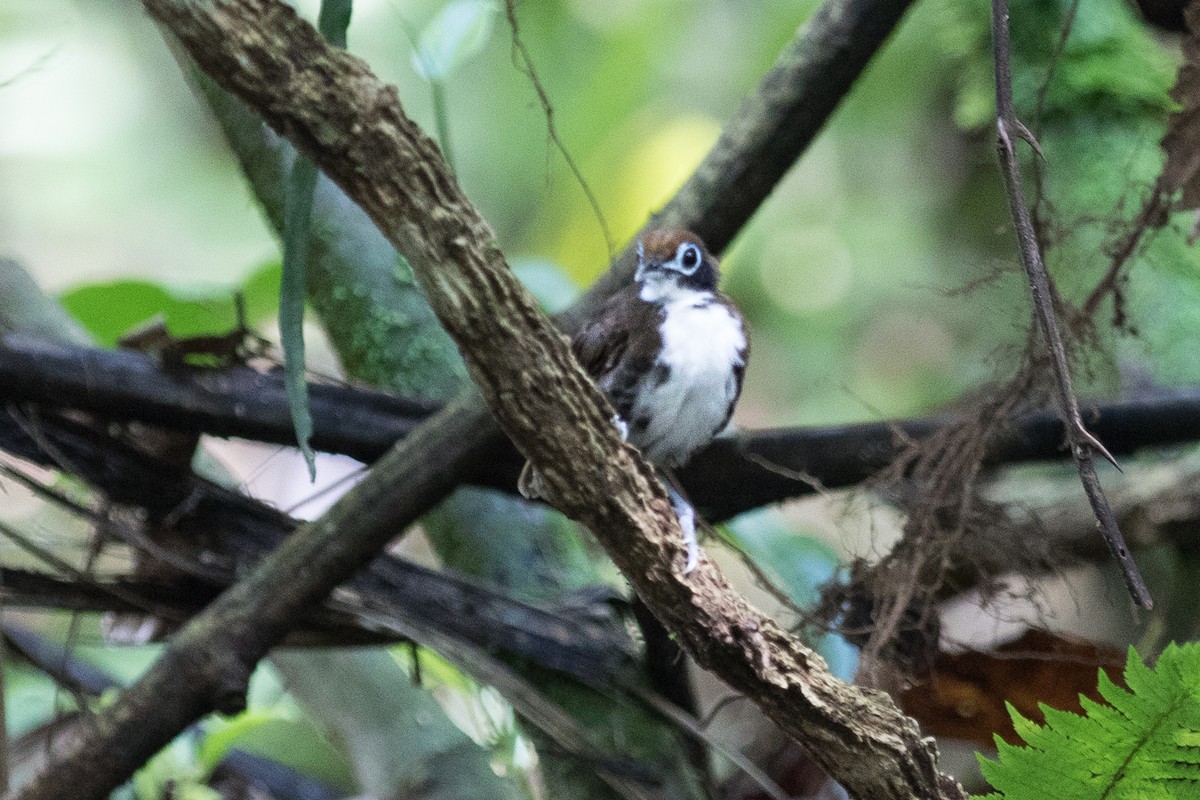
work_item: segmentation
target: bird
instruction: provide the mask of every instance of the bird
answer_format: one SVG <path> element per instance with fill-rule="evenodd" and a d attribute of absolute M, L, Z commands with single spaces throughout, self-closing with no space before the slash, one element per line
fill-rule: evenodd
<path fill-rule="evenodd" d="M 683 533 L 687 553 L 684 575 L 694 570 L 699 559 L 694 510 L 671 470 L 684 464 L 727 426 L 741 392 L 751 344 L 744 317 L 730 298 L 718 290 L 719 265 L 698 235 L 682 229 L 655 229 L 644 234 L 637 243 L 638 262 L 633 283 L 614 294 L 578 332 L 570 343 L 574 354 L 614 407 L 617 430 L 662 474 Z M 538 473 L 527 462 L 519 480 L 519 491 L 528 498 L 540 497 Z"/>

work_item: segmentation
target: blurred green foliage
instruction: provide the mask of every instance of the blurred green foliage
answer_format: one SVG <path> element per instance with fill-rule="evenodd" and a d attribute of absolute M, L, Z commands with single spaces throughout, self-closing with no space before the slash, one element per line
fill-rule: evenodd
<path fill-rule="evenodd" d="M 917 5 L 820 140 L 737 241 L 725 260 L 726 282 L 754 324 L 755 350 L 741 421 L 747 424 L 823 423 L 908 414 L 944 403 L 979 383 L 1009 358 L 1004 348 L 1020 341 L 1026 307 L 987 131 L 991 93 L 986 4 L 933 0 Z M 813 3 L 762 2 L 751 16 L 725 4 L 625 0 L 600 7 L 568 1 L 525 4 L 519 10 L 525 38 L 555 107 L 556 124 L 595 192 L 617 241 L 624 241 L 686 176 Z M 413 68 L 412 30 L 452 73 L 445 103 L 460 179 L 493 224 L 507 255 L 559 265 L 576 286 L 586 285 L 606 264 L 605 246 L 592 211 L 545 136 L 545 121 L 527 79 L 513 68 L 505 21 L 497 4 L 394 0 L 357 3 L 350 31 L 351 47 L 398 87 L 408 112 L 434 129 L 430 87 Z M 1082 4 L 1042 103 L 1049 193 L 1086 254 L 1112 239 L 1103 222 L 1136 209 L 1115 196 L 1144 184 L 1158 162 L 1157 142 L 1175 55 L 1142 27 L 1122 0 Z M 157 135 L 152 152 L 172 142 L 170 157 L 207 170 L 207 182 L 180 180 L 153 188 L 154 203 L 178 203 L 194 224 L 205 221 L 189 207 L 218 175 L 239 194 L 239 178 L 195 106 L 165 96 L 163 70 L 144 66 L 127 89 L 140 105 L 125 124 L 131 131 L 162 130 L 162 115 L 178 110 L 189 132 Z M 1026 0 L 1013 7 L 1018 102 L 1029 118 L 1058 40 L 1068 1 Z M 153 31 L 139 26 L 128 6 L 70 11 L 101 23 L 90 38 L 159 64 Z M 1161 371 L 1139 343 L 1120 352 L 1145 371 L 1177 382 L 1195 377 L 1179 351 Z M 1064 255 L 1052 260 L 1068 290 L 1084 286 L 1103 265 Z M 1161 277 L 1140 269 L 1150 294 L 1135 305 L 1145 315 L 1196 284 L 1156 286 Z M 1155 312 L 1155 330 L 1168 339 L 1188 322 Z M 1175 253 L 1146 260 L 1187 273 L 1192 261 Z M 29 11 L 7 17 L 13 31 L 40 30 Z M 254 263 L 214 263 L 209 275 L 230 278 Z M 251 210 L 240 201 L 226 206 L 222 217 L 245 221 Z M 205 244 L 194 233 L 182 239 L 188 260 Z M 944 294 L 993 276 L 973 294 Z M 168 275 L 174 258 L 166 249 L 155 260 Z M 126 137 L 130 147 L 146 150 L 145 133 Z M 1115 390 L 1111 369 L 1095 390 Z M 50 180 L 41 191 L 63 191 Z"/>
<path fill-rule="evenodd" d="M 121 336 L 155 320 L 161 320 L 175 337 L 225 333 L 235 329 L 238 324 L 235 296 L 240 294 L 243 299 L 246 316 L 245 323 L 252 327 L 261 325 L 277 313 L 281 270 L 276 262 L 255 269 L 238 284 L 216 287 L 178 287 L 150 281 L 130 279 L 84 285 L 63 293 L 60 297 L 63 306 L 102 346 L 114 347 Z"/>

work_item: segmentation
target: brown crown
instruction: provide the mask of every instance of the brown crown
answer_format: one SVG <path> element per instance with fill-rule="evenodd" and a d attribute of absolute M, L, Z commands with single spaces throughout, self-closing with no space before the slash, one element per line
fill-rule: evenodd
<path fill-rule="evenodd" d="M 674 257 L 680 244 L 690 242 L 697 245 L 700 249 L 705 259 L 715 266 L 716 262 L 708 251 L 700 237 L 693 233 L 684 229 L 675 228 L 653 230 L 644 235 L 641 240 L 646 261 L 668 261 Z"/>

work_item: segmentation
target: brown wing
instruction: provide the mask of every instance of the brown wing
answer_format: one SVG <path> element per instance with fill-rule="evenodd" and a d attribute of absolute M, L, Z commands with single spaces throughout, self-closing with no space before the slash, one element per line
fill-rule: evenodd
<path fill-rule="evenodd" d="M 628 287 L 612 297 L 602 308 L 596 318 L 586 324 L 572 340 L 572 349 L 587 373 L 598 383 L 615 370 L 628 349 L 633 331 L 626 318 L 633 298 L 625 296 L 631 292 L 636 293 L 636 287 Z"/>
<path fill-rule="evenodd" d="M 585 324 L 572 340 L 572 349 L 585 370 L 594 381 L 600 383 L 618 368 L 628 350 L 631 337 L 631 329 L 626 320 L 628 306 L 634 302 L 634 298 L 626 296 L 632 291 L 636 297 L 636 286 L 619 292 L 607 301 L 595 318 Z M 541 498 L 540 476 L 530 462 L 525 462 L 518 483 L 519 492 L 528 499 Z"/>

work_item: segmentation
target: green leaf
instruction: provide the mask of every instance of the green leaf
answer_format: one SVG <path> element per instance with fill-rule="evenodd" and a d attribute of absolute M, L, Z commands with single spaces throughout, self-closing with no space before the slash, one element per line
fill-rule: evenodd
<path fill-rule="evenodd" d="M 272 654 L 272 661 L 284 677 L 289 689 L 311 715 L 325 726 L 350 756 L 362 793 L 380 797 L 419 797 L 425 800 L 471 800 L 476 797 L 491 800 L 516 800 L 520 795 L 513 781 L 497 776 L 490 767 L 488 754 L 448 719 L 435 699 L 424 689 L 415 685 L 388 650 L 380 648 L 348 648 L 340 649 L 283 650 Z"/>
<path fill-rule="evenodd" d="M 1074 119 L 1159 116 L 1170 106 L 1167 91 L 1173 76 L 1171 57 L 1150 34 L 1129 3 L 1119 0 L 1094 0 L 1079 5 L 1070 36 L 1060 51 L 1059 42 L 1070 3 L 1039 0 L 1014 0 L 1011 11 L 1014 92 L 1020 113 L 1031 112 L 1052 63 L 1055 68 L 1045 91 L 1043 121 Z M 990 126 L 994 113 L 994 92 L 988 4 L 965 0 L 937 0 L 935 6 L 940 19 L 941 42 L 950 54 L 962 58 L 951 75 L 958 86 L 956 118 L 966 128 Z"/>
<path fill-rule="evenodd" d="M 1191 643 L 1181 646 L 1171 645 L 1163 652 L 1154 668 L 1147 667 L 1131 647 L 1125 671 L 1126 689 L 1119 687 L 1100 671 L 1099 690 L 1107 704 L 1080 698 L 1086 715 L 1082 716 L 1045 707 L 1046 724 L 1039 726 L 1009 707 L 1017 732 L 1027 744 L 1021 748 L 997 739 L 998 761 L 979 758 L 984 775 L 997 791 L 987 798 L 1079 800 L 1183 800 L 1200 797 L 1200 675 L 1200 644 Z"/>
<path fill-rule="evenodd" d="M 279 317 L 280 336 L 284 354 L 285 385 L 298 446 L 305 458 L 311 481 L 316 481 L 315 454 L 310 445 L 313 428 L 306 382 L 303 325 L 311 215 L 318 171 L 312 161 L 297 155 L 286 189 L 285 201 L 284 244 Z"/>
<path fill-rule="evenodd" d="M 278 310 L 278 304 L 281 290 L 282 264 L 277 260 L 273 260 L 252 271 L 243 281 L 239 289 L 242 295 L 246 317 L 246 324 L 253 326 L 275 316 Z"/>
<path fill-rule="evenodd" d="M 352 767 L 342 752 L 329 741 L 313 721 L 294 714 L 281 707 L 248 710 L 231 719 L 215 723 L 206 734 L 197 754 L 197 761 L 207 775 L 232 751 L 237 750 L 273 761 L 350 793 L 359 789 Z"/>
<path fill-rule="evenodd" d="M 13 738 L 20 737 L 43 723 L 53 719 L 63 706 L 73 707 L 70 696 L 60 690 L 53 680 L 44 673 L 32 667 L 19 663 L 4 664 L 4 702 L 8 736 Z"/>
<path fill-rule="evenodd" d="M 102 346 L 113 347 L 122 335 L 160 315 L 172 335 L 182 337 L 227 332 L 237 324 L 232 291 L 195 294 L 191 297 L 150 282 L 138 280 L 121 280 L 108 283 L 87 285 L 66 292 L 60 299 L 65 309 L 97 339 Z"/>
<path fill-rule="evenodd" d="M 352 11 L 352 0 L 322 0 L 318 20 L 318 27 L 321 34 L 329 43 L 344 49 L 347 45 L 346 32 L 350 22 Z"/>
<path fill-rule="evenodd" d="M 174 797 L 180 800 L 221 800 L 221 794 L 203 784 L 207 770 L 202 769 L 196 759 L 196 752 L 192 737 L 185 735 L 179 737 L 149 760 L 132 778 L 132 785 L 138 800 L 158 800 L 163 797 Z"/>
<path fill-rule="evenodd" d="M 431 81 L 443 81 L 461 65 L 480 52 L 490 38 L 498 8 L 496 4 L 487 0 L 455 0 L 448 4 L 432 19 L 419 36 L 412 60 L 414 70 L 422 77 Z"/>
<path fill-rule="evenodd" d="M 186 287 L 168 286 L 144 280 L 130 279 L 84 285 L 67 291 L 59 299 L 64 309 L 94 337 L 101 346 L 114 347 L 122 335 L 157 317 L 161 318 L 171 335 L 181 337 L 227 333 L 238 324 L 234 295 L 240 291 L 246 302 L 246 325 L 254 326 L 275 315 L 278 307 L 281 267 L 277 261 L 264 265 L 251 273 L 239 287 Z"/>

